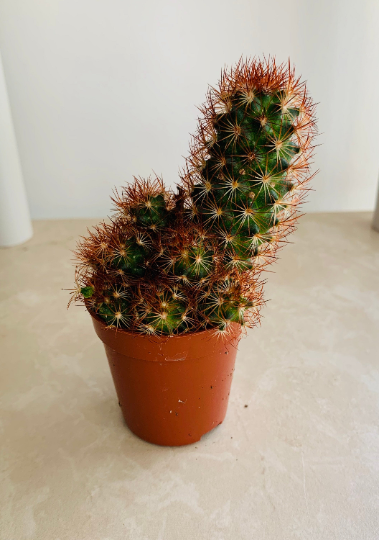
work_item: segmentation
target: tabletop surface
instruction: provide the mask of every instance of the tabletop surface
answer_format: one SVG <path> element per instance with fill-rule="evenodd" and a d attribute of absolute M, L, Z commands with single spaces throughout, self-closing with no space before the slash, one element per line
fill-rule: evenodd
<path fill-rule="evenodd" d="M 370 229 L 370 213 L 308 214 L 300 222 L 296 232 L 267 277 L 266 299 L 261 326 L 250 331 L 240 344 L 226 421 L 193 445 L 178 448 L 154 446 L 136 438 L 123 423 L 102 343 L 96 336 L 89 316 L 81 306 L 66 310 L 68 292 L 61 289 L 72 288 L 73 274 L 70 251 L 91 222 L 83 220 L 35 221 L 35 236 L 22 246 L 0 250 L 0 335 L 1 345 L 0 378 L 1 433 L 0 540 L 379 540 L 379 234 Z"/>

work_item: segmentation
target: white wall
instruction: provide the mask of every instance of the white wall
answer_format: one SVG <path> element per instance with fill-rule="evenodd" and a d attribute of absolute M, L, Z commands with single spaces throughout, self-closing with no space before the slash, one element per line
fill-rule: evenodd
<path fill-rule="evenodd" d="M 320 104 L 318 110 L 321 146 L 316 157 L 316 168 L 321 169 L 306 209 L 316 211 L 373 209 L 379 165 L 378 45 L 379 3 L 375 0 L 264 0 L 37 0 L 0 0 L 0 43 L 22 164 L 32 214 L 34 218 L 103 216 L 109 212 L 111 190 L 138 175 L 147 176 L 153 170 L 162 175 L 168 184 L 173 184 L 188 148 L 189 134 L 195 130 L 197 112 L 195 106 L 203 101 L 208 83 L 216 84 L 222 65 L 235 62 L 241 55 L 272 54 L 285 61 L 289 56 L 308 82 L 311 93 Z"/>

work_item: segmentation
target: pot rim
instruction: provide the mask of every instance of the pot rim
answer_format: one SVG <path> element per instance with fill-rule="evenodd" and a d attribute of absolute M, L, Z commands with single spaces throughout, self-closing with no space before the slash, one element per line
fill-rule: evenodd
<path fill-rule="evenodd" d="M 171 336 L 154 336 L 132 332 L 126 330 L 109 327 L 97 316 L 95 316 L 90 312 L 93 325 L 98 336 L 104 344 L 106 346 L 122 354 L 136 359 L 160 361 L 173 361 L 184 360 L 188 357 L 193 357 L 200 358 L 209 356 L 211 354 L 225 354 L 225 348 L 233 347 L 237 349 L 241 334 L 241 326 L 237 323 L 231 323 L 231 331 L 225 340 L 215 334 L 213 329 L 198 332 L 188 333 Z"/>
<path fill-rule="evenodd" d="M 204 335 L 208 333 L 213 333 L 217 329 L 213 328 L 192 332 L 186 332 L 181 334 L 167 335 L 152 335 L 135 332 L 132 332 L 126 329 L 122 328 L 118 328 L 114 326 L 107 326 L 105 322 L 96 314 L 92 312 L 86 307 L 87 310 L 91 317 L 99 322 L 104 328 L 104 330 L 116 333 L 120 333 L 134 338 L 145 338 L 151 340 L 165 341 L 174 338 L 187 338 L 191 336 L 197 336 Z M 238 324 L 241 328 L 242 331 L 242 326 L 238 323 L 230 323 L 234 325 Z"/>

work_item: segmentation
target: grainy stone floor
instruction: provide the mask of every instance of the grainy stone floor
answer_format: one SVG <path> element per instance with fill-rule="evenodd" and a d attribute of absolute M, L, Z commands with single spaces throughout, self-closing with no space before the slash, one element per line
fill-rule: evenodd
<path fill-rule="evenodd" d="M 72 287 L 71 250 L 79 233 L 84 235 L 87 221 L 35 221 L 35 237 L 25 245 L 0 251 L 0 303 L 1 479 L 0 486 L 1 540 L 375 540 L 379 539 L 379 234 L 370 229 L 371 215 L 366 213 L 313 214 L 302 218 L 298 230 L 268 279 L 262 325 L 241 342 L 226 421 L 195 445 L 178 448 L 163 448 L 144 443 L 127 430 L 122 419 L 102 345 L 95 335 L 90 318 L 81 308 L 66 309 L 67 293 L 60 289 Z"/>

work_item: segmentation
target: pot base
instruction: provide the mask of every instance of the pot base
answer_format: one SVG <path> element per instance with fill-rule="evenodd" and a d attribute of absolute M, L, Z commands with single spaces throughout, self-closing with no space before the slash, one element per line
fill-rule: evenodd
<path fill-rule="evenodd" d="M 198 443 L 202 438 L 203 436 L 217 428 L 222 422 L 212 428 L 208 431 L 202 434 L 198 439 L 193 439 L 192 436 L 190 441 L 184 440 L 180 441 L 176 438 L 173 438 L 173 442 L 170 443 L 168 439 L 163 442 L 159 442 L 158 440 L 144 437 L 139 434 L 134 432 L 131 428 L 126 422 L 125 418 L 123 417 L 126 426 L 132 433 L 145 442 L 159 446 L 168 447 L 172 447 L 187 446 Z"/>

